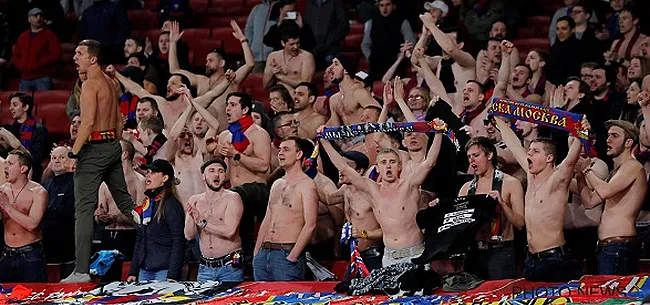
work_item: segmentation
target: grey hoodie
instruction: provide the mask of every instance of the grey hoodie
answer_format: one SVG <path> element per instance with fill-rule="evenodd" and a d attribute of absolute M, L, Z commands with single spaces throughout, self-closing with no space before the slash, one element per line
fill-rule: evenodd
<path fill-rule="evenodd" d="M 248 17 L 245 28 L 245 35 L 248 40 L 256 62 L 260 62 L 265 61 L 269 55 L 273 50 L 271 47 L 264 45 L 263 40 L 264 36 L 272 25 L 276 24 L 276 21 L 269 21 L 269 19 L 273 5 L 279 1 L 275 0 L 263 0 L 261 3 L 253 7 Z"/>

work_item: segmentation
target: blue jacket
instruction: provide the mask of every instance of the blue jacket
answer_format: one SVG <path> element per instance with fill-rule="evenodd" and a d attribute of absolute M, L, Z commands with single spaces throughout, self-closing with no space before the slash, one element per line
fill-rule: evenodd
<path fill-rule="evenodd" d="M 140 269 L 144 269 L 148 271 L 153 271 L 168 270 L 167 279 L 179 280 L 181 276 L 183 264 L 185 243 L 184 230 L 185 214 L 182 205 L 176 198 L 169 196 L 166 200 L 164 217 L 158 222 L 155 216 L 159 204 L 155 203 L 153 207 L 153 219 L 146 225 L 139 225 L 137 229 L 136 239 L 132 262 L 129 275 L 137 276 Z"/>

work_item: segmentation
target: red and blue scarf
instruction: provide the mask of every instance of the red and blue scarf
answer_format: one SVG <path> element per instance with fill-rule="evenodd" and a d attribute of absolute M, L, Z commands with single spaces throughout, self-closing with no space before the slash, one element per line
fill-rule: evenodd
<path fill-rule="evenodd" d="M 153 138 L 155 139 L 151 142 L 153 143 L 147 147 L 147 151 L 146 155 L 141 159 L 142 163 L 147 165 L 151 163 L 152 162 L 154 157 L 161 148 L 167 141 L 167 137 L 160 133 Z"/>
<path fill-rule="evenodd" d="M 153 216 L 154 212 L 154 204 L 159 203 L 162 199 L 162 192 L 158 191 L 159 192 L 152 192 L 149 191 L 145 192 L 146 196 L 141 205 L 137 206 L 134 210 L 140 217 L 142 225 L 147 225 L 151 220 Z"/>
<path fill-rule="evenodd" d="M 318 173 L 317 168 L 317 158 L 319 154 L 319 145 L 317 142 L 310 157 L 306 158 L 303 162 L 303 165 L 306 166 L 305 173 L 306 174 L 312 179 L 314 179 Z"/>
<path fill-rule="evenodd" d="M 135 119 L 135 114 L 137 102 L 139 98 L 136 96 L 129 93 L 125 93 L 121 96 L 119 106 L 120 104 L 120 108 L 122 115 L 127 117 L 127 119 Z"/>
<path fill-rule="evenodd" d="M 485 101 L 481 101 L 481 102 L 475 110 L 463 110 L 460 116 L 460 120 L 464 123 L 462 124 L 468 125 L 470 124 L 472 120 L 479 116 L 486 108 L 486 103 Z"/>
<path fill-rule="evenodd" d="M 348 266 L 348 270 L 351 278 L 364 277 L 368 276 L 370 273 L 365 264 L 362 258 L 358 249 L 358 243 L 357 239 L 352 236 L 352 225 L 350 222 L 346 222 L 342 229 L 341 237 L 340 242 L 343 244 L 350 244 L 350 265 Z"/>
<path fill-rule="evenodd" d="M 245 115 L 234 123 L 229 124 L 228 129 L 232 135 L 232 144 L 238 152 L 243 153 L 247 148 L 250 142 L 244 133 L 255 123 L 250 115 Z"/>
<path fill-rule="evenodd" d="M 21 143 L 25 148 L 29 150 L 31 146 L 31 142 L 35 128 L 35 126 L 36 122 L 34 118 L 30 116 L 28 116 L 26 120 L 21 124 L 20 125 L 19 129 L 20 137 L 20 141 Z M 17 121 L 13 124 L 19 124 Z"/>

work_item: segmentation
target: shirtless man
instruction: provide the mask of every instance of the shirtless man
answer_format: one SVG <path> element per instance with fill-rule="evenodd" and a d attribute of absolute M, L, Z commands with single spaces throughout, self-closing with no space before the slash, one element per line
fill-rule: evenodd
<path fill-rule="evenodd" d="M 332 82 L 339 85 L 340 91 L 331 96 L 330 101 L 331 116 L 325 125 L 331 126 L 350 125 L 360 123 L 362 114 L 364 109 L 373 106 L 380 109 L 382 108 L 374 99 L 368 91 L 364 89 L 362 85 L 356 84 L 350 74 L 352 72 L 349 67 L 344 67 L 343 62 L 335 58 L 326 73 L 330 73 L 333 78 Z"/>
<path fill-rule="evenodd" d="M 226 129 L 227 125 L 227 119 L 225 114 L 226 102 L 226 96 L 231 93 L 239 91 L 239 87 L 253 69 L 255 65 L 255 60 L 249 44 L 248 40 L 234 19 L 230 24 L 233 30 L 233 36 L 241 42 L 244 59 L 244 64 L 233 73 L 226 69 L 225 52 L 220 49 L 214 49 L 206 56 L 206 72 L 207 76 L 195 74 L 181 69 L 178 63 L 176 44 L 171 42 L 179 41 L 183 33 L 179 33 L 178 23 L 174 21 L 170 34 L 170 47 L 169 60 L 170 72 L 182 74 L 188 78 L 191 86 L 197 88 L 197 92 L 198 96 L 202 96 L 211 91 L 224 92 L 210 99 L 202 99 L 198 101 L 201 106 L 209 110 L 211 114 L 219 120 L 220 132 Z M 221 86 L 225 86 L 223 90 L 216 88 Z"/>
<path fill-rule="evenodd" d="M 613 42 L 609 51 L 605 52 L 604 55 L 605 60 L 609 62 L 619 64 L 628 65 L 633 56 L 641 55 L 641 45 L 647 36 L 641 33 L 638 27 L 639 19 L 638 12 L 636 12 L 629 7 L 625 7 L 619 14 L 619 22 L 621 37 Z"/>
<path fill-rule="evenodd" d="M 198 281 L 244 282 L 244 275 L 242 266 L 243 255 L 241 241 L 239 234 L 239 224 L 244 210 L 241 198 L 237 193 L 224 189 L 227 175 L 227 164 L 220 159 L 212 159 L 200 165 L 201 177 L 205 184 L 205 192 L 194 195 L 189 199 L 185 220 L 185 236 L 187 240 L 193 240 L 198 232 L 201 256 L 198 274 Z"/>
<path fill-rule="evenodd" d="M 383 235 L 382 230 L 373 212 L 371 201 L 367 194 L 360 192 L 352 183 L 350 179 L 341 172 L 339 172 L 339 181 L 341 188 L 335 192 L 327 195 L 327 205 L 336 205 L 343 202 L 346 220 L 352 224 L 352 236 L 358 239 L 358 249 L 363 260 L 369 271 L 382 267 L 383 246 L 382 241 Z M 369 164 L 369 160 L 364 154 L 357 151 L 349 151 L 340 153 L 348 165 L 361 175 L 368 169 Z M 345 279 L 349 278 L 347 271 Z"/>
<path fill-rule="evenodd" d="M 93 225 L 93 216 L 98 198 L 98 193 L 101 182 L 106 182 L 119 210 L 128 217 L 132 217 L 139 223 L 139 217 L 133 209 L 135 203 L 128 192 L 121 161 L 122 148 L 119 142 L 124 122 L 119 106 L 119 86 L 115 81 L 103 73 L 99 62 L 101 46 L 99 42 L 92 40 L 82 40 L 75 52 L 74 61 L 79 72 L 87 72 L 88 79 L 83 83 L 80 100 L 81 122 L 76 140 L 70 154 L 70 158 L 78 158 L 75 176 L 75 216 L 76 264 L 75 271 L 61 282 L 90 282 L 89 270 Z"/>
<path fill-rule="evenodd" d="M 607 155 L 613 158 L 614 164 L 614 169 L 604 182 L 592 170 L 590 166 L 591 162 L 588 158 L 581 158 L 576 167 L 577 181 L 581 199 L 585 208 L 593 208 L 605 201 L 605 205 L 598 231 L 598 267 L 600 275 L 630 275 L 638 272 L 639 249 L 639 243 L 635 241 L 636 233 L 635 223 L 642 205 L 647 188 L 647 181 L 643 167 L 632 155 L 632 149 L 638 143 L 639 131 L 633 124 L 623 120 L 610 120 L 605 123 L 608 130 L 607 143 Z M 587 186 L 586 182 L 590 182 L 591 186 Z"/>
<path fill-rule="evenodd" d="M 287 27 L 280 32 L 280 41 L 283 49 L 269 54 L 264 72 L 262 86 L 266 89 L 268 89 L 277 83 L 285 86 L 289 92 L 293 92 L 293 90 L 299 83 L 311 81 L 315 71 L 315 61 L 313 56 L 310 52 L 300 49 L 300 30 L 296 27 Z"/>
<path fill-rule="evenodd" d="M 506 97 L 516 100 L 523 100 L 532 93 L 528 89 L 528 85 L 530 84 L 533 74 L 532 69 L 525 64 L 518 64 L 512 68 L 510 65 L 510 59 L 513 54 L 514 44 L 506 40 L 501 42 L 500 47 L 502 51 L 503 60 L 497 76 L 498 78 L 494 91 L 493 96 Z"/>
<path fill-rule="evenodd" d="M 229 178 L 233 191 L 239 194 L 244 204 L 244 213 L 242 217 L 240 232 L 243 244 L 244 253 L 249 256 L 253 251 L 253 230 L 255 217 L 259 223 L 264 217 L 268 200 L 269 189 L 266 183 L 267 176 L 270 171 L 271 157 L 270 150 L 271 142 L 269 134 L 262 128 L 254 124 L 250 112 L 252 105 L 252 98 L 248 94 L 240 92 L 228 93 L 225 112 L 228 120 L 228 129 L 222 132 L 218 137 L 217 147 L 215 154 L 223 156 L 229 168 Z"/>
<path fill-rule="evenodd" d="M 191 95 L 189 95 L 189 90 L 186 90 L 184 94 L 187 99 L 182 100 L 187 103 L 187 107 L 176 122 L 173 125 L 168 135 L 172 140 L 176 139 L 186 127 L 194 136 L 194 152 L 204 152 L 206 140 L 210 139 L 213 141 L 219 127 L 219 123 L 217 119 L 198 103 L 191 101 Z"/>
<path fill-rule="evenodd" d="M 171 127 L 181 115 L 187 106 L 182 100 L 182 94 L 183 88 L 190 88 L 191 84 L 189 80 L 185 75 L 180 73 L 172 74 L 168 81 L 167 88 L 167 93 L 164 98 L 160 96 L 150 94 L 139 85 L 115 71 L 114 66 L 108 66 L 106 69 L 107 74 L 113 76 L 113 74 L 127 90 L 140 98 L 151 98 L 157 103 L 157 110 L 161 113 L 166 129 Z M 213 100 L 222 95 L 228 89 L 230 82 L 236 75 L 230 70 L 224 75 L 224 81 L 220 82 L 210 90 L 203 95 L 196 97 L 193 101 L 197 102 L 203 107 L 207 107 Z"/>
<path fill-rule="evenodd" d="M 0 208 L 4 226 L 4 241 L 5 245 L 0 262 L 0 282 L 47 282 L 45 260 L 43 254 L 42 243 L 41 220 L 46 210 L 48 199 L 48 193 L 41 185 L 29 180 L 28 174 L 31 169 L 31 157 L 28 152 L 15 150 L 10 153 L 5 162 L 4 173 L 7 182 L 0 187 Z"/>
<path fill-rule="evenodd" d="M 303 251 L 316 227 L 318 207 L 318 195 L 316 184 L 303 172 L 302 163 L 307 156 L 310 144 L 308 140 L 291 137 L 283 141 L 280 145 L 278 156 L 280 166 L 285 170 L 285 176 L 275 181 L 272 186 L 265 218 L 261 224 L 254 250 L 253 268 L 255 281 L 297 281 L 304 280 L 306 261 Z"/>
<path fill-rule="evenodd" d="M 476 61 L 469 53 L 462 50 L 464 44 L 462 41 L 458 42 L 460 33 L 456 33 L 446 34 L 436 26 L 436 18 L 428 13 L 419 16 L 426 29 L 416 45 L 416 48 L 425 48 L 430 34 L 442 48 L 444 56 L 437 57 L 432 68 L 436 70 L 438 78 L 442 77 L 443 69 L 450 69 L 453 76 L 453 80 L 441 79 L 446 84 L 444 88 L 450 88 L 455 87 L 455 90 L 449 91 L 451 100 L 447 101 L 453 105 L 460 100 L 460 96 L 467 82 L 476 79 Z"/>
<path fill-rule="evenodd" d="M 514 245 L 514 228 L 523 229 L 524 225 L 524 193 L 521 183 L 515 178 L 504 173 L 496 167 L 497 163 L 497 153 L 496 148 L 489 139 L 482 137 L 474 137 L 466 145 L 466 150 L 470 166 L 474 174 L 474 179 L 464 184 L 459 192 L 459 196 L 479 194 L 488 194 L 498 201 L 497 213 L 491 223 L 499 231 L 492 231 L 486 236 L 480 234 L 478 242 L 478 246 L 465 261 L 466 265 L 465 270 L 486 280 L 509 279 L 517 277 L 517 268 Z"/>
<path fill-rule="evenodd" d="M 567 156 L 559 166 L 555 167 L 555 144 L 547 138 L 539 138 L 533 141 L 526 152 L 516 135 L 509 125 L 500 118 L 495 117 L 498 128 L 506 145 L 522 168 L 527 171 L 527 188 L 525 198 L 525 209 L 524 213 L 527 230 L 528 251 L 524 271 L 524 277 L 530 281 L 562 282 L 579 278 L 582 273 L 580 266 L 572 260 L 565 246 L 563 227 L 570 183 L 573 177 L 573 170 L 581 152 L 582 146 L 581 142 L 576 140 L 572 142 Z M 583 127 L 588 128 L 588 123 L 583 119 Z"/>
<path fill-rule="evenodd" d="M 315 84 L 307 82 L 302 82 L 297 85 L 294 91 L 294 111 L 296 112 L 295 117 L 299 123 L 298 124 L 298 136 L 305 139 L 316 140 L 316 129 L 320 126 L 326 123 L 328 118 L 315 111 L 314 110 L 313 106 L 318 94 Z"/>
<path fill-rule="evenodd" d="M 419 257 L 424 251 L 423 235 L 416 223 L 415 216 L 419 209 L 420 193 L 420 186 L 435 164 L 439 153 L 442 140 L 442 134 L 436 133 L 433 143 L 426 158 L 416 170 L 409 175 L 401 175 L 405 178 L 398 177 L 402 166 L 399 156 L 393 149 L 386 149 L 379 152 L 376 167 L 381 179 L 380 183 L 364 177 L 352 168 L 347 163 L 328 141 L 321 140 L 320 143 L 330 157 L 332 162 L 349 180 L 357 190 L 368 195 L 376 218 L 383 231 L 383 242 L 385 246 L 382 262 L 383 267 L 400 263 L 411 262 L 412 258 Z M 436 118 L 435 123 L 441 127 L 444 123 Z"/>

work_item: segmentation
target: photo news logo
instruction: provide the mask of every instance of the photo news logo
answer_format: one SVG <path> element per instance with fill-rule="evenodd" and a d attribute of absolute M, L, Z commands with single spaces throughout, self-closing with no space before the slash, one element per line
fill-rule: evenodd
<path fill-rule="evenodd" d="M 565 285 L 564 286 L 544 287 L 546 286 L 532 287 L 520 287 L 514 286 L 512 289 L 512 297 L 519 299 L 528 299 L 550 297 L 569 297 L 588 296 L 615 297 L 626 293 L 626 287 L 622 286 L 614 286 L 616 287 L 595 285 L 591 286 Z"/>

